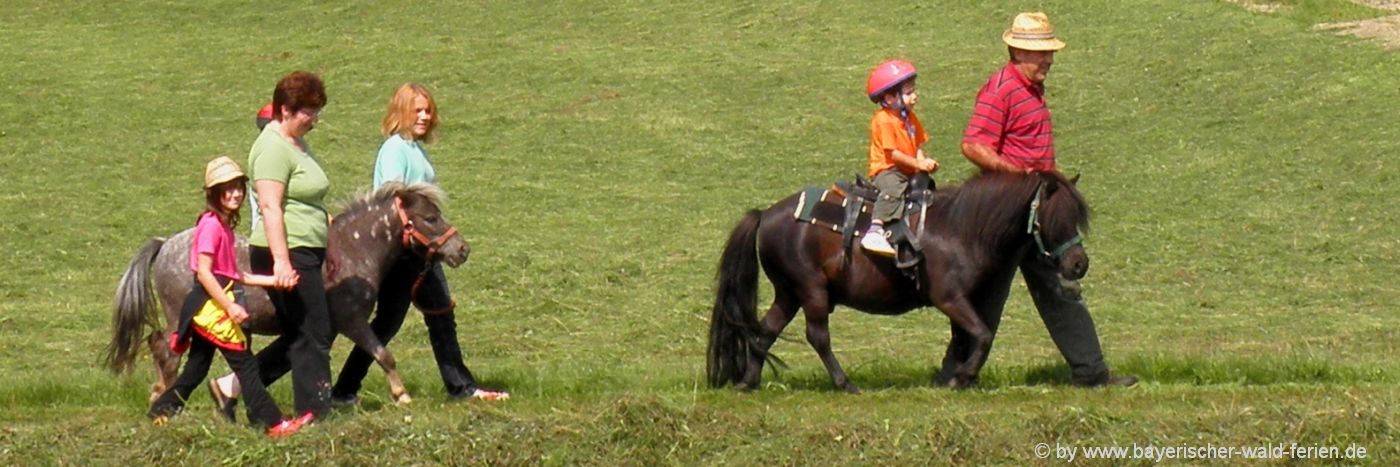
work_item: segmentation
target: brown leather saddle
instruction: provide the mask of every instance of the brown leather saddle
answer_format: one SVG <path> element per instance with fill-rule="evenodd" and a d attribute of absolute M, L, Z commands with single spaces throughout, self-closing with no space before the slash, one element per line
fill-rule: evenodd
<path fill-rule="evenodd" d="M 865 234 L 870 224 L 874 203 L 880 194 L 879 190 L 858 174 L 852 181 L 837 181 L 829 188 L 808 187 L 802 191 L 794 214 L 795 220 L 821 226 L 841 235 L 845 262 L 849 261 L 853 252 L 856 238 Z M 908 228 L 926 215 L 926 209 L 933 197 L 934 185 L 930 177 L 921 173 L 910 179 L 908 192 L 902 194 L 906 205 L 905 216 L 901 221 L 892 223 L 886 227 L 888 239 L 896 250 L 895 265 L 909 274 L 923 260 L 922 247 L 917 237 L 922 234 L 922 229 L 913 232 Z"/>

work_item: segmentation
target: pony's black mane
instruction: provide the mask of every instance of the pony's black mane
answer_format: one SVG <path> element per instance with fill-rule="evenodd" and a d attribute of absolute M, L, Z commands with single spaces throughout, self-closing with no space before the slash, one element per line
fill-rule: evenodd
<path fill-rule="evenodd" d="M 1040 174 L 1019 174 L 992 172 L 975 175 L 959 186 L 939 190 L 934 205 L 941 204 L 943 208 L 935 213 L 938 217 L 932 221 L 941 224 L 959 238 L 978 239 L 1006 238 L 1017 231 L 1024 232 L 1026 225 L 1025 210 L 1034 196 L 1043 176 L 1052 178 L 1048 182 L 1055 185 L 1054 193 L 1043 195 L 1041 207 L 1045 212 L 1040 218 L 1046 230 L 1062 228 L 1061 222 L 1071 222 L 1081 230 L 1087 232 L 1090 215 L 1088 205 L 1073 184 L 1057 171 Z M 1051 188 L 1046 186 L 1047 194 Z"/>

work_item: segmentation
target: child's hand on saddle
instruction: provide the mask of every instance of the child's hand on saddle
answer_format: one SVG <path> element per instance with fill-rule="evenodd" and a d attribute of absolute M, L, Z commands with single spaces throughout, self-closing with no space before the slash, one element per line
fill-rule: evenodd
<path fill-rule="evenodd" d="M 226 310 L 230 318 L 234 320 L 235 323 L 242 324 L 249 318 L 247 311 L 240 305 L 236 303 L 232 303 L 230 307 Z"/>
<path fill-rule="evenodd" d="M 929 158 L 922 158 L 918 160 L 918 166 L 919 170 L 924 172 L 933 173 L 937 171 L 940 166 L 937 160 Z"/>

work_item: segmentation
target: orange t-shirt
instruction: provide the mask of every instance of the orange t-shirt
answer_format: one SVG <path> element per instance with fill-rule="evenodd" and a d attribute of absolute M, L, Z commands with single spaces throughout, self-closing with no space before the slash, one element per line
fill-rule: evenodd
<path fill-rule="evenodd" d="M 918 149 L 929 139 L 920 121 L 913 111 L 908 112 L 909 119 L 914 128 L 914 136 L 912 141 L 897 110 L 882 107 L 873 116 L 870 127 L 869 165 L 868 176 L 873 177 L 880 172 L 896 166 L 891 151 L 896 149 L 912 157 L 917 155 Z M 899 167 L 901 171 L 911 176 L 914 172 L 912 168 Z"/>

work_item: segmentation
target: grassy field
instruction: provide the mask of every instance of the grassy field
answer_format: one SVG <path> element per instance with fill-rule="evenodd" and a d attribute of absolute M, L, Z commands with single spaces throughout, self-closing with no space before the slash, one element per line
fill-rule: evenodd
<path fill-rule="evenodd" d="M 1400 463 L 1400 313 L 1400 172 L 1396 51 L 1312 29 L 1318 23 L 1378 17 L 1385 13 L 1339 0 L 1284 1 L 1271 13 L 1221 1 L 801 2 L 345 2 L 314 6 L 260 2 L 94 2 L 9 0 L 0 5 L 0 442 L 0 464 L 334 463 L 341 464 L 1058 464 L 1065 460 L 1037 458 L 1036 446 L 1362 446 L 1374 464 Z M 475 247 L 471 262 L 449 273 L 469 363 L 486 384 L 513 391 L 508 403 L 447 403 L 420 323 L 412 316 L 393 346 L 416 402 L 393 406 L 377 370 L 368 379 L 363 404 L 286 441 L 218 422 L 203 391 L 171 426 L 152 428 L 143 415 L 152 371 L 145 363 L 130 377 L 112 377 L 95 363 L 110 334 L 110 302 L 116 281 L 141 241 L 191 226 L 198 211 L 201 167 L 216 154 L 243 159 L 254 137 L 253 115 L 280 76 L 298 68 L 323 75 L 331 100 L 309 142 L 323 160 L 340 200 L 368 188 L 384 104 L 396 84 L 413 79 L 435 90 L 445 123 L 431 152 L 450 201 L 447 213 Z M 837 393 L 805 341 L 800 317 L 775 349 L 792 367 L 753 395 L 704 387 L 703 357 L 714 270 L 723 240 L 744 210 L 862 171 L 870 105 L 861 94 L 867 70 L 882 59 L 903 56 L 921 67 L 921 112 L 947 184 L 973 172 L 955 148 L 978 85 L 1006 59 L 999 37 L 1015 12 L 1029 9 L 1047 10 L 1067 43 L 1048 82 L 1063 171 L 1083 174 L 1080 186 L 1096 211 L 1085 290 L 1112 367 L 1144 378 L 1136 389 L 1084 390 L 1066 387 L 1068 372 L 1019 284 L 979 389 L 954 391 L 929 387 L 929 376 L 947 341 L 947 320 L 933 309 L 892 319 L 845 311 L 832 318 L 833 345 L 863 396 Z M 289 384 L 280 383 L 273 394 L 289 405 Z M 349 344 L 335 346 L 336 369 Z"/>

